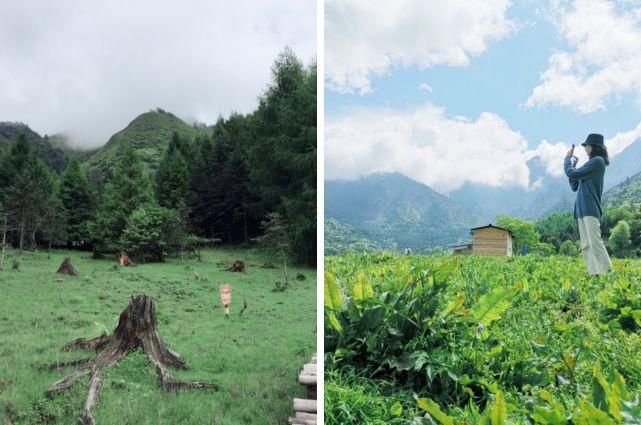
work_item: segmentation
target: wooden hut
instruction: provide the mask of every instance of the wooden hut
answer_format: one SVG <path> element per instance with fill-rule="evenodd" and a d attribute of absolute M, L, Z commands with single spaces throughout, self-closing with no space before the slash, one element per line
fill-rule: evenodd
<path fill-rule="evenodd" d="M 476 255 L 495 256 L 513 256 L 513 241 L 514 235 L 510 230 L 495 226 L 489 223 L 489 225 L 470 229 L 473 237 L 472 254 Z"/>

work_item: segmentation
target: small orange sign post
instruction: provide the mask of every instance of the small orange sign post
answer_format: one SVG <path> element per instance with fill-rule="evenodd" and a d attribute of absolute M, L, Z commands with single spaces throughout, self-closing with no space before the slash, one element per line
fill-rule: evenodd
<path fill-rule="evenodd" d="M 219 286 L 220 292 L 221 303 L 223 304 L 224 308 L 224 312 L 227 317 L 229 316 L 229 306 L 231 302 L 232 292 L 231 286 L 228 284 L 223 284 Z"/>

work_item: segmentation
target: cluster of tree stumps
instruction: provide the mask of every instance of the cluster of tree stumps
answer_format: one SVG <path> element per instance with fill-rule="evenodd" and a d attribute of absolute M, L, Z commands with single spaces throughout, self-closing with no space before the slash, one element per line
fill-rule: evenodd
<path fill-rule="evenodd" d="M 67 363 L 57 363 L 50 367 L 58 369 L 71 366 L 80 366 L 75 371 L 51 385 L 45 393 L 50 397 L 70 388 L 82 377 L 89 375 L 89 386 L 82 412 L 79 419 L 82 424 L 95 424 L 91 411 L 96 405 L 103 385 L 102 370 L 112 366 L 129 353 L 137 349 L 142 350 L 153 364 L 157 373 L 161 387 L 168 391 L 173 391 L 185 389 L 207 389 L 218 390 L 219 386 L 215 383 L 182 381 L 174 379 L 166 368 L 186 369 L 186 364 L 179 354 L 170 349 L 160 337 L 158 332 L 154 299 L 146 295 L 140 295 L 132 298 L 130 302 L 120 315 L 118 324 L 112 335 L 104 335 L 88 340 L 81 338 L 73 341 L 63 347 L 64 350 L 79 349 L 93 349 L 98 353 L 94 359 L 75 360 Z"/>

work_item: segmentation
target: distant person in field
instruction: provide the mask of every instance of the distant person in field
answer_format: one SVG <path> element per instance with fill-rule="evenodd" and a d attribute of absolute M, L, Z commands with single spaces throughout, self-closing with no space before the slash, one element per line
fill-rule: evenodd
<path fill-rule="evenodd" d="M 574 208 L 574 216 L 578 221 L 578 226 L 580 237 L 580 243 L 588 274 L 597 276 L 608 272 L 611 265 L 610 259 L 601 237 L 600 221 L 602 214 L 602 208 L 601 199 L 602 195 L 605 169 L 609 164 L 608 152 L 604 144 L 604 137 L 599 134 L 589 134 L 582 144 L 589 158 L 587 162 L 579 168 L 575 168 L 578 159 L 573 155 L 574 145 L 567 153 L 564 163 L 565 173 L 569 180 L 572 191 L 577 192 L 577 196 Z"/>

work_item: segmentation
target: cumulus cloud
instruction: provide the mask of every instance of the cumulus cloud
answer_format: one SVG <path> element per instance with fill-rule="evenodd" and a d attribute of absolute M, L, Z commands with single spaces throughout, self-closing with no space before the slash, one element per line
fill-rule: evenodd
<path fill-rule="evenodd" d="M 217 117 L 234 111 L 245 113 L 256 109 L 258 97 L 270 81 L 270 68 L 279 53 L 288 45 L 307 64 L 315 55 L 316 35 L 314 2 L 290 0 L 271 0 L 267 2 L 241 0 L 230 3 L 225 1 L 189 0 L 182 2 L 157 2 L 153 0 L 93 2 L 70 0 L 51 2 L 27 0 L 3 4 L 0 20 L 0 121 L 23 121 L 40 133 L 68 132 L 76 144 L 91 147 L 103 144 L 110 135 L 124 127 L 139 114 L 159 106 L 181 117 L 192 117 L 211 124 Z"/>
<path fill-rule="evenodd" d="M 620 153 L 630 145 L 640 139 L 641 139 L 641 122 L 635 128 L 628 131 L 620 132 L 610 138 L 605 140 L 606 145 L 608 149 L 608 152 L 611 157 L 614 157 Z"/>
<path fill-rule="evenodd" d="M 386 109 L 362 109 L 341 118 L 327 120 L 325 127 L 325 176 L 329 179 L 354 179 L 373 172 L 400 172 L 443 193 L 458 189 L 466 181 L 496 186 L 514 186 L 529 187 L 530 177 L 527 161 L 528 144 L 521 134 L 509 128 L 508 124 L 496 114 L 484 112 L 475 121 L 460 117 L 449 118 L 443 108 L 428 104 L 412 111 L 402 112 Z"/>
<path fill-rule="evenodd" d="M 548 174 L 556 177 L 564 175 L 563 169 L 560 164 L 571 144 L 575 144 L 575 154 L 579 159 L 579 164 L 584 163 L 588 159 L 584 149 L 580 144 L 585 139 L 580 139 L 570 142 L 563 142 L 551 143 L 544 138 L 535 149 L 526 152 L 526 158 L 530 159 L 535 157 L 539 158 L 541 162 L 545 167 Z M 641 122 L 636 127 L 628 131 L 619 132 L 611 137 L 605 137 L 605 143 L 607 147 L 610 158 L 614 158 L 629 146 L 641 138 Z"/>
<path fill-rule="evenodd" d="M 372 77 L 384 75 L 390 72 L 396 67 L 408 67 L 416 65 L 424 69 L 435 65 L 466 66 L 470 61 L 470 57 L 479 55 L 486 51 L 488 42 L 505 36 L 515 29 L 515 24 L 507 19 L 506 14 L 510 0 L 471 0 L 464 2 L 445 2 L 433 0 L 407 0 L 399 2 L 356 0 L 326 0 L 325 5 L 325 63 L 326 87 L 337 92 L 348 93 L 357 91 L 363 94 L 372 91 L 371 81 Z"/>
<path fill-rule="evenodd" d="M 541 83 L 535 87 L 525 106 L 529 107 L 551 105 L 571 108 L 581 113 L 587 113 L 606 109 L 606 101 L 629 92 L 636 94 L 641 102 L 641 8 L 638 3 L 625 10 L 618 10 L 614 2 L 603 0 L 578 0 L 570 4 L 560 1 L 553 1 L 551 9 L 551 19 L 569 46 L 569 50 L 556 52 L 550 56 L 547 68 L 540 77 Z"/>

